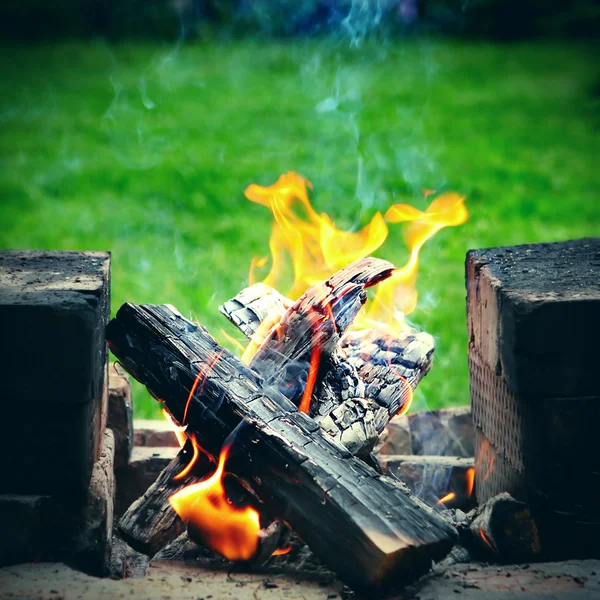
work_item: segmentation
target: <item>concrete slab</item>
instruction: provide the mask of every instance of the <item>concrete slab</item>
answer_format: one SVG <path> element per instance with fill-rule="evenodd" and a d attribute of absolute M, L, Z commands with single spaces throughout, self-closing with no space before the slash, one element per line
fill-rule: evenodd
<path fill-rule="evenodd" d="M 279 573 L 267 570 L 249 572 L 226 564 L 208 569 L 197 563 L 170 561 L 155 563 L 149 567 L 145 578 L 120 580 L 100 579 L 88 576 L 59 563 L 35 564 L 31 563 L 0 569 L 0 598 L 36 600 L 128 599 L 161 600 L 329 600 L 360 600 L 330 575 L 311 571 L 289 570 Z M 446 599 L 469 600 L 596 600 L 600 597 L 600 560 L 586 560 L 511 566 L 456 565 L 448 569 L 435 571 L 403 590 L 386 596 L 386 600 L 442 600 Z M 361 600 L 370 600 L 376 596 L 363 596 Z"/>

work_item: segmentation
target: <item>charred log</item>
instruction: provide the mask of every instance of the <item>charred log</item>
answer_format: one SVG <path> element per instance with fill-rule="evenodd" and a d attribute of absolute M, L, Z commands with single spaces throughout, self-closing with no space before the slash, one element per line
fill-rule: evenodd
<path fill-rule="evenodd" d="M 281 393 L 298 405 L 305 393 L 306 383 L 310 378 L 312 369 L 323 371 L 320 367 L 329 361 L 347 327 L 351 324 L 366 300 L 365 289 L 389 277 L 395 268 L 391 263 L 378 259 L 366 258 L 354 262 L 339 271 L 326 281 L 309 288 L 284 314 L 276 325 L 269 330 L 252 357 L 249 365 L 262 376 L 266 386 L 275 385 Z"/>
<path fill-rule="evenodd" d="M 466 515 L 462 514 L 455 524 L 459 532 L 462 543 L 473 555 L 485 560 L 506 563 L 542 559 L 542 549 L 537 525 L 528 506 L 524 503 L 515 499 L 505 492 L 492 498 Z"/>
<path fill-rule="evenodd" d="M 378 474 L 327 436 L 311 418 L 297 410 L 293 403 L 273 388 L 264 389 L 261 377 L 222 348 L 203 328 L 188 321 L 169 306 L 138 306 L 127 304 L 122 307 L 107 329 L 111 348 L 128 371 L 146 386 L 152 395 L 161 399 L 178 422 L 185 423 L 203 448 L 214 455 L 218 454 L 224 441 L 240 424 L 226 469 L 243 479 L 263 503 L 263 512 L 290 525 L 321 559 L 356 588 L 383 587 L 413 578 L 428 569 L 432 559 L 439 559 L 449 551 L 455 539 L 455 531 L 429 508 L 417 500 L 399 483 Z M 202 381 L 189 403 L 189 394 L 196 380 Z"/>
<path fill-rule="evenodd" d="M 388 422 L 400 411 L 408 408 L 415 388 L 430 369 L 434 347 L 433 338 L 425 333 L 410 332 L 396 339 L 368 331 L 363 331 L 342 335 L 364 301 L 361 288 L 368 287 L 387 277 L 389 264 L 375 259 L 364 259 L 347 266 L 324 284 L 315 286 L 295 304 L 264 284 L 251 285 L 219 309 L 252 340 L 263 322 L 272 328 L 274 323 L 278 324 L 263 343 L 250 364 L 272 384 L 275 377 L 281 392 L 296 402 L 307 382 L 310 363 L 310 351 L 318 344 L 320 355 L 319 377 L 310 406 L 310 414 L 327 433 L 353 453 L 365 457 L 370 453 Z M 334 311 L 333 306 L 345 306 L 345 309 Z M 289 352 L 295 359 L 286 358 Z"/>

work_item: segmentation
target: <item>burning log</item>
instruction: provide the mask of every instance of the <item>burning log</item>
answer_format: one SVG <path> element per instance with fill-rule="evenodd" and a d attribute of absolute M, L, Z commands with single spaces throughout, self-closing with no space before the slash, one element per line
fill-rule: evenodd
<path fill-rule="evenodd" d="M 537 525 L 528 506 L 524 503 L 515 499 L 509 494 L 505 492 L 495 496 L 482 505 L 465 514 L 457 509 L 453 522 L 457 529 L 462 543 L 468 553 L 483 560 L 507 563 L 523 561 L 538 560 L 542 558 L 542 549 Z"/>
<path fill-rule="evenodd" d="M 314 348 L 319 348 L 320 374 L 310 401 L 310 414 L 323 429 L 354 454 L 365 456 L 371 451 L 388 422 L 400 412 L 405 412 L 410 404 L 413 391 L 430 369 L 434 347 L 433 338 L 425 333 L 409 332 L 397 338 L 368 331 L 353 332 L 342 337 L 345 329 L 360 307 L 360 288 L 373 285 L 390 275 L 392 265 L 376 259 L 362 259 L 341 270 L 324 285 L 314 286 L 295 304 L 265 284 L 256 284 L 244 290 L 220 307 L 221 312 L 255 344 L 261 345 L 249 365 L 266 377 L 270 384 L 276 377 L 281 392 L 294 400 L 301 393 L 307 380 L 302 378 L 298 387 L 298 373 L 310 373 L 310 369 L 299 369 L 298 365 L 311 365 L 314 361 L 309 355 Z M 314 328 L 314 314 L 331 316 L 326 327 Z M 293 361 L 288 358 L 289 334 L 291 330 L 297 347 L 292 353 Z M 334 306 L 344 306 L 344 310 L 336 313 Z M 354 292 L 356 298 L 349 302 L 347 296 Z M 263 342 L 261 328 L 269 334 Z"/>
<path fill-rule="evenodd" d="M 431 560 L 443 557 L 454 543 L 455 531 L 428 507 L 412 497 L 401 484 L 378 474 L 323 433 L 319 426 L 276 389 L 264 387 L 260 376 L 218 345 L 205 329 L 186 320 L 171 307 L 149 305 L 141 307 L 126 303 L 107 328 L 111 348 L 128 371 L 146 386 L 154 397 L 160 398 L 177 421 L 187 425 L 188 435 L 193 433 L 201 447 L 216 457 L 230 433 L 235 430 L 236 434 L 227 464 L 227 470 L 244 480 L 262 502 L 261 512 L 284 521 L 310 546 L 313 552 L 350 584 L 358 588 L 383 587 L 415 577 L 429 568 Z"/>

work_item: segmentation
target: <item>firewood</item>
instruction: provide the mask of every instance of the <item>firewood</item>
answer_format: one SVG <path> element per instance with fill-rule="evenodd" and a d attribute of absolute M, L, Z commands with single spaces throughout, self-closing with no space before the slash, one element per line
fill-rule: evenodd
<path fill-rule="evenodd" d="M 428 507 L 414 498 L 402 484 L 377 473 L 328 437 L 309 416 L 298 411 L 292 402 L 272 387 L 265 389 L 261 376 L 218 345 L 205 329 L 185 319 L 171 307 L 148 305 L 141 307 L 126 303 L 107 328 L 111 349 L 130 373 L 145 385 L 153 396 L 162 400 L 175 419 L 193 432 L 203 449 L 216 456 L 228 436 L 243 422 L 237 432 L 227 464 L 227 471 L 241 478 L 263 503 L 262 512 L 287 523 L 311 548 L 313 552 L 355 588 L 381 588 L 414 578 L 428 569 L 432 560 L 443 557 L 453 545 L 456 535 L 455 530 Z M 195 381 L 201 381 L 189 403 L 188 398 Z"/>
<path fill-rule="evenodd" d="M 369 331 L 352 332 L 344 337 L 341 320 L 333 318 L 334 326 L 326 321 L 319 326 L 320 344 L 326 339 L 327 344 L 321 352 L 320 378 L 313 394 L 310 413 L 328 433 L 351 452 L 364 457 L 370 453 L 387 423 L 409 402 L 415 388 L 431 367 L 434 345 L 433 338 L 425 333 L 410 332 L 396 339 Z M 306 333 L 298 339 L 304 341 L 304 348 L 310 348 L 305 339 L 314 334 L 310 324 L 314 314 L 333 314 L 331 306 L 340 290 L 345 290 L 349 282 L 366 287 L 373 284 L 375 277 L 367 275 L 371 269 L 379 269 L 375 272 L 378 282 L 386 276 L 385 269 L 388 264 L 374 259 L 362 259 L 343 269 L 325 284 L 313 287 L 295 304 L 265 284 L 256 284 L 244 290 L 220 307 L 221 312 L 251 340 L 266 317 L 270 323 L 279 323 L 278 329 L 266 339 L 250 364 L 263 375 L 267 368 L 276 375 L 280 391 L 294 400 L 304 388 L 310 357 L 308 352 L 283 366 L 282 356 L 286 356 L 272 340 L 281 340 L 287 349 L 289 340 L 283 332 L 300 329 Z M 278 357 L 273 366 L 269 362 L 272 356 Z M 331 292 L 324 301 L 324 289 Z M 354 311 L 361 307 L 355 303 Z"/>
<path fill-rule="evenodd" d="M 340 270 L 327 280 L 311 287 L 288 309 L 278 323 L 270 329 L 252 357 L 249 365 L 261 375 L 266 386 L 275 385 L 281 393 L 298 405 L 305 392 L 305 382 L 310 376 L 310 370 L 324 365 L 332 355 L 340 339 L 366 301 L 365 289 L 389 277 L 395 268 L 391 263 L 379 259 L 365 258 L 354 262 Z"/>
<path fill-rule="evenodd" d="M 475 555 L 490 560 L 507 563 L 539 559 L 542 559 L 542 548 L 537 525 L 528 506 L 524 503 L 515 499 L 509 494 L 505 492 L 495 496 L 466 515 L 462 515 L 462 523 L 456 523 L 463 544 Z"/>
<path fill-rule="evenodd" d="M 244 289 L 233 298 L 218 308 L 249 340 L 256 333 L 261 323 L 268 317 L 275 322 L 279 321 L 293 304 L 293 302 L 269 286 L 262 283 L 257 283 Z"/>

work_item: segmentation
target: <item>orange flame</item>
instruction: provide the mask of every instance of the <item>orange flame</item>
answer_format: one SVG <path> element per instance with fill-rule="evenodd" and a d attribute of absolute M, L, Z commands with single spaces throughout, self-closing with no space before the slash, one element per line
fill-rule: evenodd
<path fill-rule="evenodd" d="M 276 549 L 273 553 L 272 556 L 278 556 L 287 554 L 291 551 L 292 547 L 293 546 L 289 545 L 287 547 L 281 548 Z"/>
<path fill-rule="evenodd" d="M 476 468 L 472 467 L 467 469 L 466 473 L 467 491 L 467 497 L 471 497 L 473 493 L 474 486 L 475 480 L 475 469 Z"/>
<path fill-rule="evenodd" d="M 487 438 L 483 438 L 480 443 L 477 455 L 477 460 L 476 465 L 478 473 L 483 473 L 482 477 L 483 481 L 487 481 L 494 469 L 495 455 L 491 444 Z"/>
<path fill-rule="evenodd" d="M 438 500 L 438 504 L 444 504 L 449 502 L 455 499 L 456 498 L 456 494 L 454 492 L 450 492 Z"/>
<path fill-rule="evenodd" d="M 403 203 L 394 205 L 383 215 L 378 211 L 368 225 L 356 233 L 338 229 L 327 214 L 317 214 L 309 201 L 307 187 L 312 188 L 311 182 L 292 171 L 281 176 L 273 186 L 262 187 L 252 183 L 244 193 L 249 200 L 268 207 L 272 212 L 275 219 L 270 239 L 271 269 L 264 280 L 265 284 L 281 289 L 284 275 L 286 255 L 290 256 L 295 280 L 286 294 L 295 300 L 310 286 L 329 277 L 336 271 L 353 261 L 369 255 L 379 248 L 388 236 L 388 223 L 411 222 L 405 235 L 410 255 L 405 266 L 399 269 L 387 280 L 379 284 L 375 297 L 367 307 L 365 313 L 355 325 L 365 327 L 380 325 L 403 329 L 403 315 L 410 313 L 416 306 L 415 280 L 418 268 L 418 255 L 423 244 L 442 228 L 462 224 L 469 218 L 464 203 L 465 198 L 453 193 L 444 193 L 435 198 L 424 212 Z M 264 258 L 254 258 L 251 265 L 250 283 L 257 281 L 256 268 L 265 262 Z M 295 210 L 298 205 L 302 212 L 302 217 Z M 426 196 L 435 193 L 427 189 Z"/>
<path fill-rule="evenodd" d="M 238 508 L 229 503 L 222 483 L 225 464 L 230 449 L 226 446 L 221 450 L 217 468 L 211 476 L 201 482 L 186 487 L 170 497 L 169 502 L 182 520 L 190 522 L 202 537 L 207 546 L 230 560 L 248 560 L 256 554 L 261 527 L 259 513 L 251 507 Z"/>
<path fill-rule="evenodd" d="M 488 547 L 494 551 L 495 551 L 495 547 L 494 546 L 488 537 L 483 528 L 481 526 L 479 532 L 481 537 Z"/>

